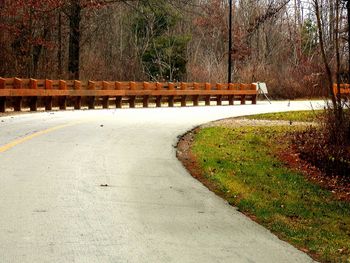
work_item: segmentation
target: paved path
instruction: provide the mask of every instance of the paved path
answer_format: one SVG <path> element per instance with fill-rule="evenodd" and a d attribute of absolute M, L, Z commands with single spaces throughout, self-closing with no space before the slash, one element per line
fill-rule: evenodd
<path fill-rule="evenodd" d="M 213 120 L 234 116 L 263 112 L 310 109 L 310 102 L 294 102 L 288 107 L 286 102 L 267 104 L 261 101 L 258 105 L 212 107 L 76 111 L 31 114 L 0 118 L 0 262 L 175 262 L 312 262 L 309 257 L 277 238 L 268 231 L 241 214 L 190 176 L 175 157 L 175 146 L 178 136 L 196 125 Z M 314 108 L 321 105 L 313 101 Z"/>

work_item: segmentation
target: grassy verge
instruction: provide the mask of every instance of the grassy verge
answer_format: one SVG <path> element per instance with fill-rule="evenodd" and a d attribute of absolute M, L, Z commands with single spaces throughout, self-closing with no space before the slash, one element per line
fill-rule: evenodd
<path fill-rule="evenodd" d="M 331 193 L 309 182 L 300 174 L 287 168 L 277 157 L 276 153 L 286 147 L 283 142 L 283 137 L 290 128 L 282 127 L 243 127 L 239 128 L 212 127 L 199 130 L 192 145 L 192 151 L 196 158 L 204 176 L 214 185 L 215 190 L 241 211 L 252 216 L 255 220 L 269 229 L 285 240 L 325 262 L 350 262 L 350 203 L 335 200 Z"/>
<path fill-rule="evenodd" d="M 270 113 L 257 115 L 247 116 L 246 118 L 250 119 L 263 120 L 278 120 L 295 121 L 310 122 L 314 121 L 323 116 L 324 112 L 323 110 L 317 110 L 313 111 L 296 111 L 288 112 Z"/>

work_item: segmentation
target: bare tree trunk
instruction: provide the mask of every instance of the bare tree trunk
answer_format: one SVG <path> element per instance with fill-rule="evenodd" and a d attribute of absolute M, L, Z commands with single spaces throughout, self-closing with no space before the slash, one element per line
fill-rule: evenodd
<path fill-rule="evenodd" d="M 320 10 L 318 0 L 314 0 L 315 10 L 317 22 L 318 29 L 318 33 L 322 58 L 324 63 L 325 69 L 327 75 L 328 83 L 328 88 L 334 108 L 335 108 L 337 103 L 335 95 L 333 91 L 333 80 L 331 71 L 329 63 L 327 59 L 325 51 L 323 35 L 323 31 L 322 27 Z"/>
<path fill-rule="evenodd" d="M 340 61 L 339 40 L 339 20 L 340 16 L 339 13 L 340 5 L 339 0 L 336 0 L 336 15 L 335 24 L 336 22 L 335 29 L 335 36 L 334 34 L 335 40 L 336 60 L 336 69 L 337 89 L 337 94 L 335 95 L 337 100 L 337 107 L 334 108 L 334 111 L 336 123 L 336 127 L 343 127 L 343 110 L 341 101 L 340 90 Z"/>
<path fill-rule="evenodd" d="M 334 0 L 330 0 L 329 3 L 329 38 L 332 49 L 333 47 L 334 36 L 335 32 L 334 27 L 334 22 L 333 22 L 335 18 L 334 15 Z"/>
<path fill-rule="evenodd" d="M 62 76 L 63 71 L 62 60 L 62 15 L 61 11 L 59 11 L 58 22 L 58 31 L 57 35 L 58 39 L 58 51 L 57 55 L 58 67 L 58 77 L 61 78 Z"/>
<path fill-rule="evenodd" d="M 301 5 L 300 0 L 296 0 L 294 1 L 295 9 L 295 29 L 297 41 L 296 47 L 297 51 L 297 59 L 299 62 L 302 56 L 302 20 L 301 16 L 300 5 Z"/>
<path fill-rule="evenodd" d="M 338 105 L 337 110 L 341 111 L 341 107 L 340 88 L 340 61 L 339 42 L 339 8 L 340 8 L 339 4 L 339 0 L 336 0 L 336 6 L 335 4 L 336 11 L 336 15 L 335 24 L 336 22 L 335 28 L 335 32 L 334 37 L 335 41 L 336 59 L 336 70 L 337 90 L 337 95 L 336 93 L 337 101 Z M 329 21 L 332 23 L 333 23 L 333 21 Z M 341 116 L 341 114 L 338 115 Z"/>
<path fill-rule="evenodd" d="M 70 9 L 70 18 L 69 16 L 70 24 L 69 47 L 69 72 L 70 78 L 75 79 L 79 79 L 79 72 L 80 64 L 79 66 L 80 50 L 80 32 L 81 12 L 82 8 L 80 2 L 81 1 L 72 1 Z"/>

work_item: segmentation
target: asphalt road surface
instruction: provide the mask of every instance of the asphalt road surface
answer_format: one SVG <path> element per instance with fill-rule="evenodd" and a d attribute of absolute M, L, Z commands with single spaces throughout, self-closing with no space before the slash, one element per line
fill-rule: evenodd
<path fill-rule="evenodd" d="M 195 262 L 313 262 L 309 257 L 276 237 L 268 231 L 240 213 L 191 177 L 175 157 L 177 137 L 197 125 L 210 121 L 228 117 L 267 112 L 307 109 L 311 109 L 310 102 L 301 101 L 293 102 L 275 102 L 271 105 L 261 101 L 256 105 L 246 105 L 207 107 L 128 109 L 84 111 L 49 112 L 11 116 L 0 118 L 0 262 Z M 323 102 L 312 101 L 313 108 L 322 107 Z"/>

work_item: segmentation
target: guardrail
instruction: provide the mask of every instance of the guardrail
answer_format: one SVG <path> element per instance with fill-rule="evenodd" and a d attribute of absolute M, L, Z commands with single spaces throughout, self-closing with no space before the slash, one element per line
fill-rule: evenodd
<path fill-rule="evenodd" d="M 340 95 L 343 96 L 350 96 L 350 84 L 340 84 Z M 338 95 L 338 87 L 336 83 L 334 84 L 333 85 L 333 90 L 334 94 Z"/>
<path fill-rule="evenodd" d="M 180 102 L 182 107 L 186 106 L 188 101 L 192 101 L 194 106 L 198 106 L 200 101 L 204 101 L 206 105 L 210 105 L 210 101 L 216 101 L 216 105 L 221 105 L 224 100 L 228 101 L 229 105 L 233 105 L 235 100 L 239 100 L 243 105 L 249 98 L 255 105 L 257 98 L 257 90 L 255 84 L 223 84 L 219 83 L 215 84 L 207 83 L 185 83 L 137 82 L 88 81 L 68 80 L 48 80 L 9 78 L 0 78 L 0 112 L 5 112 L 7 108 L 12 108 L 16 111 L 20 111 L 26 107 L 33 111 L 37 111 L 39 107 L 43 107 L 47 110 L 52 110 L 55 106 L 64 111 L 67 107 L 74 107 L 74 109 L 80 109 L 85 106 L 93 110 L 97 105 L 108 109 L 112 103 L 119 109 L 126 103 L 132 108 L 139 102 L 144 107 L 148 107 L 150 102 L 154 102 L 157 107 L 161 107 L 163 103 L 167 103 L 167 106 L 173 107 L 176 102 Z"/>

